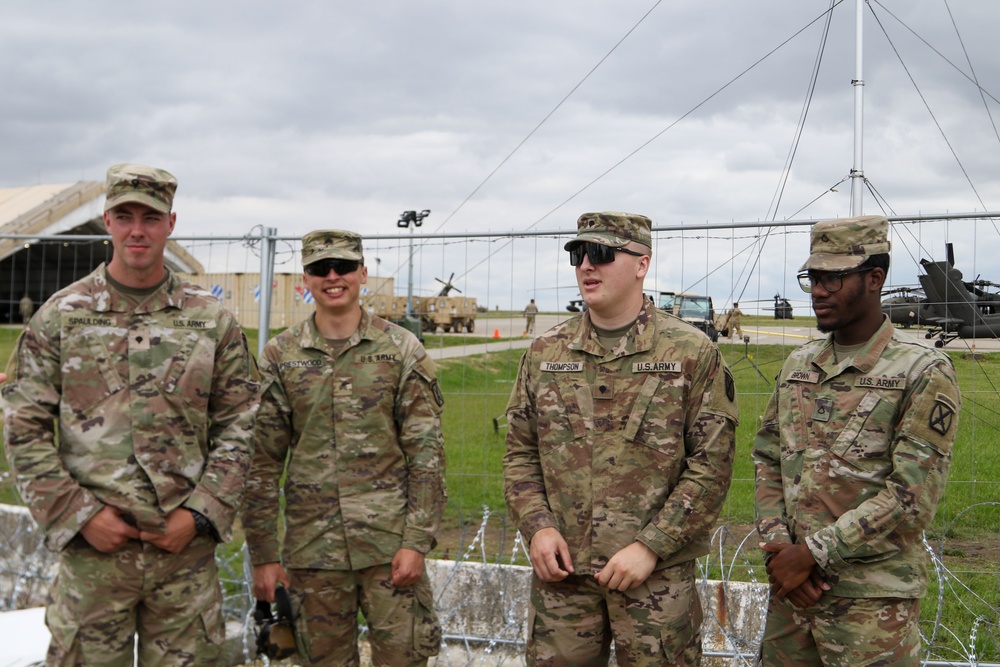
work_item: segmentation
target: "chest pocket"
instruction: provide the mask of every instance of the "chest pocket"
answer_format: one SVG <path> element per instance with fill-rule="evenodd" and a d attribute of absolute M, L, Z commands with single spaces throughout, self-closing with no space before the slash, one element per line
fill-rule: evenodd
<path fill-rule="evenodd" d="M 874 391 L 869 391 L 862 399 L 839 435 L 832 448 L 833 453 L 857 467 L 869 471 L 882 467 L 889 456 L 889 447 L 898 408 L 894 402 Z"/>
<path fill-rule="evenodd" d="M 161 386 L 165 393 L 183 397 L 184 401 L 199 408 L 203 408 L 207 406 L 212 389 L 212 382 L 214 373 L 215 341 L 192 332 L 184 334 L 174 345 L 170 362 L 164 374 Z M 161 338 L 161 345 L 166 343 Z"/>
<path fill-rule="evenodd" d="M 114 363 L 117 354 L 108 348 L 107 342 L 115 341 L 117 334 L 112 330 L 100 336 L 89 332 L 65 338 L 62 349 L 67 352 L 62 362 L 63 378 L 63 401 L 76 411 L 84 412 L 124 388 L 125 384 Z"/>
<path fill-rule="evenodd" d="M 684 398 L 678 385 L 655 375 L 649 375 L 640 386 L 624 429 L 624 437 L 629 441 L 644 445 L 667 454 L 673 454 L 681 447 L 684 428 Z"/>
<path fill-rule="evenodd" d="M 585 384 L 581 385 L 569 377 L 558 377 L 548 383 L 543 394 L 537 397 L 538 413 L 539 449 L 556 449 L 585 436 L 587 431 L 586 421 L 588 417 L 592 421 L 593 410 L 592 399 L 589 394 L 590 388 Z"/>

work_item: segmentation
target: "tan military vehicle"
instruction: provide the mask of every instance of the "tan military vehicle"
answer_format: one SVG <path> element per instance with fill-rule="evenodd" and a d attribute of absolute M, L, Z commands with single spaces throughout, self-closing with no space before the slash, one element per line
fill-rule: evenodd
<path fill-rule="evenodd" d="M 445 333 L 466 331 L 472 333 L 475 329 L 475 320 L 477 312 L 477 302 L 475 297 L 453 296 L 439 296 L 419 298 L 419 314 L 423 322 L 423 331 L 434 334 L 439 328 Z"/>
<path fill-rule="evenodd" d="M 466 331 L 472 333 L 475 328 L 475 320 L 477 312 L 477 303 L 475 297 L 455 296 L 448 296 L 452 291 L 462 293 L 453 284 L 454 272 L 447 281 L 434 278 L 444 286 L 436 296 L 419 298 L 418 313 L 422 320 L 424 332 L 435 333 L 439 328 L 446 333 Z"/>

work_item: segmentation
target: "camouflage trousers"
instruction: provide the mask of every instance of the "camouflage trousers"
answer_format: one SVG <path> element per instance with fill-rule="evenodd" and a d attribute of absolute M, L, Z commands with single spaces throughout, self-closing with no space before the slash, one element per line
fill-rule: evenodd
<path fill-rule="evenodd" d="M 921 642 L 919 631 L 920 600 L 897 598 L 845 598 L 825 594 L 817 604 L 805 609 L 799 609 L 786 600 L 770 599 L 759 663 L 765 667 L 800 667 L 814 665 L 828 667 L 918 667 Z"/>
<path fill-rule="evenodd" d="M 618 666 L 694 666 L 700 664 L 702 611 L 694 580 L 694 561 L 653 572 L 643 584 L 626 592 L 613 591 L 599 585 L 593 575 L 571 575 L 561 582 L 546 583 L 533 576 L 529 617 L 529 636 L 526 657 L 528 665 L 552 667 L 602 667 L 609 664 L 612 637 Z"/>
<path fill-rule="evenodd" d="M 360 664 L 358 648 L 358 611 L 362 612 L 368 625 L 373 664 L 380 667 L 420 667 L 427 664 L 427 658 L 440 652 L 441 630 L 434 607 L 433 591 L 426 570 L 417 583 L 407 588 L 396 588 L 391 583 L 391 564 L 386 564 L 360 570 L 289 570 L 291 586 L 289 591 L 296 620 L 296 636 L 300 656 L 316 665 L 354 667 Z"/>
<path fill-rule="evenodd" d="M 102 554 L 94 549 L 81 537 L 75 538 L 60 555 L 58 576 L 51 589 L 51 602 L 46 611 L 46 622 L 51 634 L 46 666 L 97 665 L 104 667 L 132 666 L 135 655 L 135 637 L 138 633 L 138 663 L 144 667 L 161 665 L 216 666 L 224 637 L 221 609 L 222 598 L 214 556 L 215 540 L 198 535 L 181 554 L 171 554 L 148 543 L 132 540 L 114 554 Z"/>

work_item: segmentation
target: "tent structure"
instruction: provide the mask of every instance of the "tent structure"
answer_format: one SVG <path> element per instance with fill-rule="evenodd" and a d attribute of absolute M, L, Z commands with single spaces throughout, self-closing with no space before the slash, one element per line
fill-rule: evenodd
<path fill-rule="evenodd" d="M 24 295 L 29 295 L 36 308 L 59 289 L 88 274 L 102 262 L 110 260 L 113 250 L 103 224 L 104 182 L 83 181 L 75 183 L 37 185 L 0 189 L 0 325 L 21 322 L 19 304 Z M 202 265 L 177 243 L 169 242 L 164 256 L 171 271 L 196 275 L 203 272 Z M 60 240 L 57 236 L 94 236 L 94 241 Z"/>

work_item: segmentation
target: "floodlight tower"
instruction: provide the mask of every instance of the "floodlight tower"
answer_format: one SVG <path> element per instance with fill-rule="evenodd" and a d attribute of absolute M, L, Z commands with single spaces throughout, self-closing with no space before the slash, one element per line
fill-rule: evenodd
<path fill-rule="evenodd" d="M 413 211 L 404 211 L 397 222 L 397 227 L 410 229 L 408 290 L 406 308 L 406 318 L 412 321 L 414 312 L 413 305 L 413 235 L 415 227 L 421 226 L 423 221 L 431 212 L 428 208 L 419 212 Z"/>

